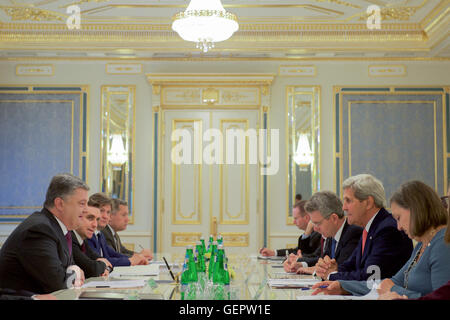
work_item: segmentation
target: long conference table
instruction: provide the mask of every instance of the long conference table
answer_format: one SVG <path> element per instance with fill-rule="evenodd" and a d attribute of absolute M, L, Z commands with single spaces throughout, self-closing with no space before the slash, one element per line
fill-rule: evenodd
<path fill-rule="evenodd" d="M 173 274 L 180 279 L 184 256 L 179 254 L 156 254 L 149 266 L 153 264 L 155 268 L 159 269 L 158 275 L 128 275 L 114 276 L 114 272 L 108 277 L 98 277 L 85 279 L 85 287 L 60 290 L 52 293 L 58 300 L 110 299 L 133 300 L 157 299 L 168 300 L 181 300 L 181 286 L 179 282 L 173 281 L 168 269 L 163 261 L 164 256 L 171 268 Z M 226 300 L 294 300 L 301 296 L 310 296 L 313 290 L 306 287 L 289 288 L 284 286 L 277 288 L 269 285 L 273 279 L 305 279 L 305 281 L 314 281 L 312 275 L 301 275 L 284 273 L 281 260 L 263 259 L 247 254 L 229 254 L 228 259 L 228 266 L 232 274 L 229 290 L 230 294 L 226 296 Z M 122 284 L 132 284 L 138 280 L 145 282 L 146 286 L 113 288 L 109 287 L 110 281 L 127 281 Z M 196 296 L 195 300 L 213 300 L 210 295 Z M 129 268 L 131 272 L 134 267 L 122 267 L 119 269 Z M 93 287 L 88 287 L 90 284 L 97 284 Z"/>

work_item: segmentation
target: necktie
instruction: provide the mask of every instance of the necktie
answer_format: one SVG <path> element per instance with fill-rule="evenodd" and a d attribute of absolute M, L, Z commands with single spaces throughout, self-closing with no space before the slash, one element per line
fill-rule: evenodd
<path fill-rule="evenodd" d="M 103 257 L 103 252 L 100 239 L 100 233 L 99 233 L 95 236 L 97 237 L 98 247 L 99 248 L 100 256 Z"/>
<path fill-rule="evenodd" d="M 335 257 L 335 255 L 336 241 L 333 237 L 332 239 L 331 246 L 331 258 L 334 259 Z"/>
<path fill-rule="evenodd" d="M 321 237 L 321 257 L 325 256 L 324 255 L 324 249 L 323 251 L 324 247 L 324 239 L 325 238 Z"/>
<path fill-rule="evenodd" d="M 82 252 L 85 253 L 86 253 L 86 244 L 83 242 L 81 246 Z"/>
<path fill-rule="evenodd" d="M 362 254 L 364 253 L 364 249 L 368 233 L 366 230 L 366 229 L 363 230 L 362 241 Z"/>
<path fill-rule="evenodd" d="M 116 251 L 119 253 L 121 253 L 120 250 L 120 239 L 117 233 L 114 234 L 114 235 L 116 247 Z"/>
<path fill-rule="evenodd" d="M 69 255 L 71 255 L 72 251 L 72 240 L 71 233 L 72 232 L 68 231 L 65 236 L 66 239 L 69 252 Z"/>

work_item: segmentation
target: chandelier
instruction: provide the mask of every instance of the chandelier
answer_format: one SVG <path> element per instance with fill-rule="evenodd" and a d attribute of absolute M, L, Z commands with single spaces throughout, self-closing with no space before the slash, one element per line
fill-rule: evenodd
<path fill-rule="evenodd" d="M 301 167 L 306 167 L 310 165 L 313 161 L 314 157 L 309 144 L 308 138 L 306 134 L 300 134 L 296 150 L 293 158 L 295 163 Z"/>
<path fill-rule="evenodd" d="M 173 17 L 172 29 L 178 33 L 181 38 L 187 41 L 197 42 L 196 47 L 200 49 L 204 52 L 208 52 L 208 50 L 214 48 L 214 43 L 226 40 L 231 37 L 234 32 L 238 30 L 238 26 L 237 19 L 235 15 L 226 11 L 225 10 L 220 0 L 191 0 L 186 10 L 178 13 Z"/>
<path fill-rule="evenodd" d="M 115 134 L 113 135 L 112 136 L 112 140 L 111 147 L 108 153 L 108 160 L 111 164 L 113 166 L 113 170 L 120 170 L 120 168 L 128 159 L 128 154 L 124 147 L 124 145 L 122 137 L 120 134 Z"/>

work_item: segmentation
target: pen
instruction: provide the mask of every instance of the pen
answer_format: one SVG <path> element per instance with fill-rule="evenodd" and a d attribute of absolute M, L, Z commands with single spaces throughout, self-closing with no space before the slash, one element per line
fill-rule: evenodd
<path fill-rule="evenodd" d="M 104 286 L 97 286 L 94 288 L 110 288 L 110 286 L 106 285 Z"/>
<path fill-rule="evenodd" d="M 163 259 L 168 269 L 173 280 L 176 281 L 175 277 L 174 276 L 168 263 L 167 262 L 166 258 L 164 256 Z"/>

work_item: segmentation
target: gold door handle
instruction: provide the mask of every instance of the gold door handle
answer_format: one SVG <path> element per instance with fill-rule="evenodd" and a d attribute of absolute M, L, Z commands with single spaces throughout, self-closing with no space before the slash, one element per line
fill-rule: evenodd
<path fill-rule="evenodd" d="M 211 223 L 211 228 L 210 226 L 211 233 L 215 239 L 217 236 L 217 218 L 215 217 L 213 217 Z"/>

